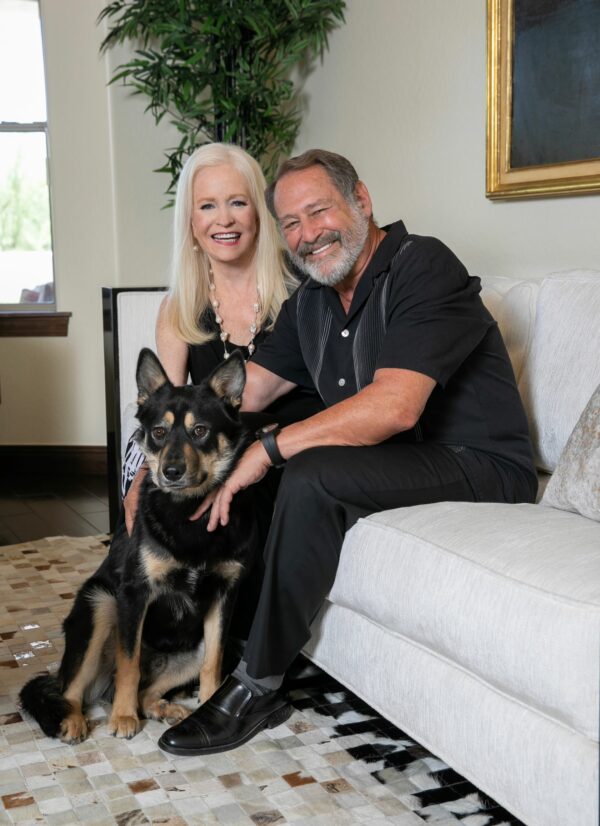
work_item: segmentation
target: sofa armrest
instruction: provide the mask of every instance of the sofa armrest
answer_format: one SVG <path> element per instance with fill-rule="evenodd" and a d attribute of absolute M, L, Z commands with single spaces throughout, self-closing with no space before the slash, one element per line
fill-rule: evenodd
<path fill-rule="evenodd" d="M 107 447 L 110 530 L 114 529 L 121 505 L 120 480 L 124 451 L 129 437 L 134 429 L 131 411 L 135 409 L 137 395 L 135 371 L 140 350 L 145 346 L 155 350 L 155 323 L 159 307 L 166 290 L 161 287 L 142 287 L 138 288 L 102 288 L 103 313 Z"/>

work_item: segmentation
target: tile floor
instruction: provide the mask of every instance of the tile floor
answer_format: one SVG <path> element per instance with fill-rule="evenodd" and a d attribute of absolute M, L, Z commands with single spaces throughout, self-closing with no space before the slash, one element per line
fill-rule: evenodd
<path fill-rule="evenodd" d="M 107 537 L 46 538 L 0 548 L 0 823 L 67 825 L 85 823 L 129 825 L 151 823 L 178 826 L 185 824 L 296 824 L 300 826 L 328 826 L 338 824 L 393 824 L 404 826 L 434 823 L 438 826 L 520 826 L 519 822 L 475 787 L 328 676 L 312 666 L 302 662 L 288 684 L 295 712 L 285 725 L 263 733 L 238 750 L 205 758 L 178 758 L 162 753 L 155 744 L 164 726 L 152 720 L 129 742 L 109 736 L 105 724 L 108 707 L 99 703 L 88 711 L 94 726 L 88 741 L 73 747 L 44 736 L 33 721 L 21 717 L 16 701 L 19 689 L 30 675 L 57 667 L 62 648 L 61 622 L 81 581 L 95 569 L 106 552 Z"/>
<path fill-rule="evenodd" d="M 107 481 L 105 476 L 10 475 L 4 468 L 0 474 L 0 545 L 6 545 L 58 535 L 85 536 L 109 532 Z"/>

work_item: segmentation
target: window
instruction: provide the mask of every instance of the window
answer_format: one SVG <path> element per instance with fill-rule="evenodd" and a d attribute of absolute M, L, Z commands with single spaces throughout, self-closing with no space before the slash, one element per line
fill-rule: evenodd
<path fill-rule="evenodd" d="M 0 310 L 17 312 L 54 312 L 55 304 L 49 190 L 48 186 L 46 100 L 40 14 L 37 0 L 0 0 Z"/>

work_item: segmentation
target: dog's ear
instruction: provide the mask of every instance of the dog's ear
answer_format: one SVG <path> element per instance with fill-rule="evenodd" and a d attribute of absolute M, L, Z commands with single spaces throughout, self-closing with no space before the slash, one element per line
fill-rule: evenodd
<path fill-rule="evenodd" d="M 138 404 L 142 404 L 155 392 L 161 387 L 170 382 L 160 362 L 152 350 L 145 348 L 140 351 L 136 372 L 136 379 L 138 387 Z"/>
<path fill-rule="evenodd" d="M 243 392 L 246 381 L 246 374 L 245 365 L 243 357 L 239 351 L 235 349 L 230 357 L 213 370 L 208 380 L 209 385 L 218 397 L 222 399 L 231 406 L 236 408 L 241 405 Z"/>

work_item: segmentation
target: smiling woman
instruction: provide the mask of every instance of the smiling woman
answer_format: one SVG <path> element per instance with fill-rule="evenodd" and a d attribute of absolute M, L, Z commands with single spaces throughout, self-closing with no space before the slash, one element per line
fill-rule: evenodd
<path fill-rule="evenodd" d="M 181 173 L 177 188 L 174 219 L 174 238 L 170 289 L 161 306 L 157 322 L 156 337 L 159 356 L 172 384 L 183 385 L 190 379 L 196 385 L 237 348 L 247 360 L 268 335 L 284 301 L 298 283 L 286 265 L 282 241 L 273 218 L 267 208 L 264 195 L 266 183 L 258 163 L 240 147 L 216 143 L 202 146 L 191 155 Z M 270 407 L 253 426 L 276 422 L 283 424 L 301 419 L 323 408 L 312 387 L 297 389 Z M 135 483 L 128 489 L 143 461 L 141 451 L 131 442 L 126 454 L 123 475 L 123 488 L 127 518 L 130 524 L 137 504 L 137 492 L 141 479 L 138 473 Z"/>
<path fill-rule="evenodd" d="M 247 266 L 251 263 L 257 232 L 257 211 L 252 200 L 248 185 L 242 173 L 233 167 L 224 165 L 200 169 L 195 176 L 193 186 L 193 202 L 192 231 L 196 240 L 211 259 L 218 261 L 222 260 L 224 265 L 234 262 Z"/>

